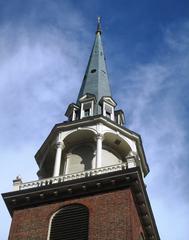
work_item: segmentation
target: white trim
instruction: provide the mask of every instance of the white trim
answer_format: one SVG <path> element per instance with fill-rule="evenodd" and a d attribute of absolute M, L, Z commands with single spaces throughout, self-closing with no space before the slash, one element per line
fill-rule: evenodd
<path fill-rule="evenodd" d="M 49 220 L 48 229 L 47 240 L 50 240 L 50 234 L 51 230 L 52 220 L 57 213 L 61 210 L 61 208 L 59 209 L 51 215 L 50 219 Z"/>
<path fill-rule="evenodd" d="M 65 147 L 63 142 L 58 142 L 56 145 L 57 148 L 55 158 L 54 164 L 53 177 L 56 177 L 60 175 L 60 169 L 61 165 L 62 153 L 63 148 Z"/>
<path fill-rule="evenodd" d="M 91 116 L 95 115 L 94 114 L 94 100 L 92 100 L 91 107 L 90 117 Z"/>
<path fill-rule="evenodd" d="M 72 117 L 72 121 L 76 120 L 76 108 L 73 108 Z"/>
<path fill-rule="evenodd" d="M 67 152 L 65 161 L 64 165 L 65 163 L 63 175 L 66 175 L 68 173 L 69 159 L 71 154 L 69 153 L 68 154 Z"/>
<path fill-rule="evenodd" d="M 19 190 L 30 189 L 39 187 L 44 186 L 48 186 L 54 184 L 56 184 L 62 182 L 66 182 L 71 180 L 80 179 L 84 179 L 89 177 L 94 176 L 101 174 L 118 171 L 119 170 L 128 168 L 126 163 L 121 163 L 123 164 L 116 164 L 103 167 L 89 170 L 80 172 L 72 173 L 73 174 L 62 175 L 57 177 L 45 178 L 39 180 L 28 182 L 23 183 L 25 182 L 20 183 L 19 188 Z"/>
<path fill-rule="evenodd" d="M 107 96 L 102 98 L 103 100 L 103 101 L 107 102 L 115 107 L 117 105 L 115 101 L 110 97 Z"/>
<path fill-rule="evenodd" d="M 107 117 L 107 116 L 106 112 L 110 113 L 110 118 L 113 122 L 114 120 L 114 107 L 110 104 L 104 101 L 103 102 L 103 116 Z M 110 109 L 111 107 L 111 112 L 107 111 L 106 107 L 107 105 Z"/>
<path fill-rule="evenodd" d="M 97 145 L 96 150 L 97 148 L 96 153 L 96 166 L 97 168 L 101 168 L 102 166 L 102 147 L 103 135 L 101 134 L 97 134 L 96 138 L 97 140 Z"/>
<path fill-rule="evenodd" d="M 84 112 L 83 111 L 83 103 L 81 103 L 80 118 L 81 120 L 83 117 Z"/>
<path fill-rule="evenodd" d="M 94 100 L 91 100 L 83 102 L 81 104 L 80 120 L 81 119 L 85 117 L 89 117 L 87 116 L 85 116 L 85 112 L 84 107 L 85 104 L 90 104 L 89 111 L 89 116 L 93 116 L 94 114 Z"/>

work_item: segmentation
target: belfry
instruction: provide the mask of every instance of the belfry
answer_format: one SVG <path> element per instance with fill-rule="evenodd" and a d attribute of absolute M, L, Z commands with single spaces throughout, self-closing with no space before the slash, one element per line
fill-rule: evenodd
<path fill-rule="evenodd" d="M 113 240 L 156 240 L 160 239 L 144 183 L 144 178 L 150 171 L 146 160 L 140 135 L 126 128 L 124 112 L 117 107 L 117 102 L 112 98 L 102 41 L 102 31 L 99 17 L 94 43 L 80 90 L 76 102 L 69 105 L 65 113 L 67 121 L 56 124 L 36 154 L 35 158 L 39 168 L 37 181 L 23 182 L 19 177 L 13 181 L 14 191 L 2 194 L 2 195 L 12 218 L 12 222 L 9 235 L 9 240 Z"/>

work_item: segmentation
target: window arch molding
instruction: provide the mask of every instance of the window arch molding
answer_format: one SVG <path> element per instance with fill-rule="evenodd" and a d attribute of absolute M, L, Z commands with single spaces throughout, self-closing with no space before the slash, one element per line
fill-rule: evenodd
<path fill-rule="evenodd" d="M 84 205 L 76 203 L 73 204 L 65 205 L 53 214 L 50 219 L 49 224 L 48 236 L 47 239 L 50 240 L 77 240 L 78 238 L 81 240 L 87 240 L 88 238 L 89 213 L 89 212 L 88 208 Z"/>

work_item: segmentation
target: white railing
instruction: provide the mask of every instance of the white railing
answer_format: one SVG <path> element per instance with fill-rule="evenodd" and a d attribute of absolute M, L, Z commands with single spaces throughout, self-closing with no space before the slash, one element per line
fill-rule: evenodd
<path fill-rule="evenodd" d="M 85 178 L 102 174 L 107 173 L 113 172 L 125 169 L 127 169 L 128 165 L 127 163 L 121 163 L 123 164 L 118 164 L 104 167 L 95 169 L 93 169 L 86 171 L 69 174 L 56 177 L 54 177 L 43 179 L 38 180 L 24 183 L 22 183 L 21 179 L 14 180 L 13 182 L 14 190 L 21 190 L 39 187 L 42 186 L 46 186 L 54 184 L 68 181 L 78 179 Z"/>

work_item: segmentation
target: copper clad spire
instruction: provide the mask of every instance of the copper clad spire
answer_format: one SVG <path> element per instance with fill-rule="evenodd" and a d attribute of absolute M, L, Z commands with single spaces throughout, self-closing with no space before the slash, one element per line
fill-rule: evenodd
<path fill-rule="evenodd" d="M 101 29 L 101 19 L 99 16 L 98 19 L 96 34 L 94 43 L 89 60 L 87 67 L 79 93 L 77 102 L 79 102 L 79 99 L 87 93 L 95 95 L 97 102 L 95 113 L 96 114 L 100 114 L 101 112 L 99 105 L 99 102 L 102 97 L 107 96 L 111 96 L 110 84 L 109 83 L 107 70 L 106 65 L 104 52 L 101 37 L 102 30 Z"/>

